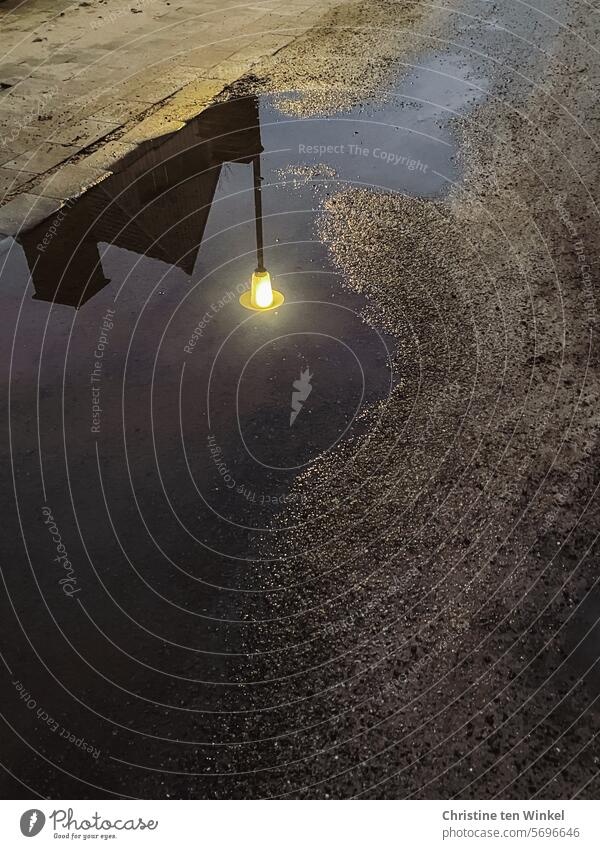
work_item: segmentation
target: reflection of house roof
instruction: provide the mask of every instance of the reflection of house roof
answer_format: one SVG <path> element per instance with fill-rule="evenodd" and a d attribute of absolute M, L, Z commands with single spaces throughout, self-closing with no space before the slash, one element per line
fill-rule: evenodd
<path fill-rule="evenodd" d="M 212 106 L 177 133 L 144 143 L 115 165 L 115 173 L 65 210 L 65 215 L 43 253 L 38 253 L 37 246 L 48 232 L 49 220 L 19 238 L 27 257 L 37 298 L 75 306 L 83 304 L 109 282 L 104 276 L 97 247 L 98 242 L 106 242 L 177 266 L 188 274 L 192 273 L 201 243 L 223 163 L 229 161 L 249 162 L 262 151 L 257 100 L 251 97 Z"/>
<path fill-rule="evenodd" d="M 58 229 L 48 242 L 43 253 L 38 252 L 37 246 L 46 236 L 50 222 L 43 222 L 39 227 L 22 235 L 19 240 L 25 252 L 35 290 L 34 299 L 52 301 L 75 307 L 82 305 L 108 284 L 109 280 L 105 278 L 99 256 L 96 242 L 89 238 L 88 229 L 89 220 L 85 217 L 74 214 L 75 206 L 56 225 Z"/>

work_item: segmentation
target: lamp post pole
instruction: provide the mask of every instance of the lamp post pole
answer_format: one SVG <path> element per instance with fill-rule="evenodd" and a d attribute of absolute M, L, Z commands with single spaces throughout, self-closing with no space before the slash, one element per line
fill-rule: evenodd
<path fill-rule="evenodd" d="M 261 174 L 261 170 L 260 155 L 256 155 L 253 160 L 254 195 L 255 205 L 256 244 L 257 260 L 257 271 L 261 273 L 265 271 L 264 263 L 263 240 L 262 205 L 261 184 L 262 179 Z"/>
<path fill-rule="evenodd" d="M 252 276 L 250 291 L 243 292 L 240 298 L 240 302 L 245 308 L 255 310 L 270 310 L 275 309 L 283 304 L 285 299 L 283 294 L 273 289 L 269 272 L 265 269 L 264 260 L 263 237 L 262 204 L 261 183 L 262 181 L 260 155 L 255 155 L 253 159 L 253 171 L 255 214 L 257 267 Z"/>

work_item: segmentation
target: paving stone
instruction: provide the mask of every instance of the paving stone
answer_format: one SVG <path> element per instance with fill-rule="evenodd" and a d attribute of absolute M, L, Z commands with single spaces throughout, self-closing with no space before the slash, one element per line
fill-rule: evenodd
<path fill-rule="evenodd" d="M 188 80 L 180 80 L 175 76 L 171 76 L 167 73 L 150 79 L 147 72 L 138 78 L 116 86 L 115 88 L 116 98 L 120 100 L 142 101 L 146 103 L 151 90 L 154 103 L 161 101 L 178 91 Z"/>
<path fill-rule="evenodd" d="M 22 63 L 17 63 L 10 61 L 12 62 L 0 62 L 0 82 L 11 85 L 11 86 L 31 75 L 32 71 L 34 70 L 32 66 Z"/>
<path fill-rule="evenodd" d="M 108 135 L 122 124 L 118 121 L 106 122 L 85 118 L 75 123 L 71 123 L 63 118 L 60 125 L 53 124 L 49 129 L 46 139 L 48 143 L 77 145 L 80 150 Z"/>
<path fill-rule="evenodd" d="M 14 239 L 10 236 L 2 236 L 0 233 L 0 257 L 4 256 L 7 253 L 17 244 Z"/>
<path fill-rule="evenodd" d="M 249 67 L 256 63 L 263 57 L 272 55 L 278 50 L 293 40 L 294 36 L 288 32 L 283 33 L 268 33 L 257 37 L 248 45 L 235 52 L 226 60 L 218 64 L 210 69 L 210 76 L 228 81 L 236 79 L 247 71 Z"/>
<path fill-rule="evenodd" d="M 152 103 L 140 101 L 116 101 L 90 112 L 90 117 L 96 120 L 112 122 L 117 122 L 126 123 L 148 110 Z M 89 107 L 91 109 L 96 107 Z"/>
<path fill-rule="evenodd" d="M 108 171 L 76 163 L 68 164 L 33 186 L 32 191 L 40 196 L 65 200 L 78 196 L 110 175 Z"/>
<path fill-rule="evenodd" d="M 156 114 L 145 119 L 134 128 L 122 136 L 119 140 L 124 143 L 134 142 L 138 144 L 176 131 L 185 127 L 185 122 L 178 120 L 167 120 L 164 115 Z"/>
<path fill-rule="evenodd" d="M 203 79 L 186 86 L 169 100 L 159 112 L 168 120 L 188 121 L 199 113 L 224 87 L 224 82 L 219 79 Z"/>
<path fill-rule="evenodd" d="M 80 149 L 76 146 L 55 144 L 46 144 L 36 149 L 24 152 L 15 158 L 5 163 L 4 167 L 8 169 L 12 169 L 16 171 L 24 171 L 33 174 L 41 174 L 64 162 L 76 153 Z"/>
<path fill-rule="evenodd" d="M 292 41 L 295 37 L 294 32 L 289 30 L 282 31 L 270 32 L 260 35 L 249 45 L 236 52 L 231 58 L 246 58 L 260 57 L 273 54 L 282 47 Z"/>
<path fill-rule="evenodd" d="M 137 144 L 132 142 L 111 141 L 111 142 L 104 144 L 96 151 L 78 161 L 79 164 L 89 167 L 107 170 L 111 170 L 112 165 L 137 148 Z"/>
<path fill-rule="evenodd" d="M 19 127 L 18 125 L 6 126 L 0 124 L 0 166 L 12 160 L 17 156 L 28 151 L 36 150 L 46 143 L 45 139 L 40 132 L 29 127 Z"/>
<path fill-rule="evenodd" d="M 20 97 L 30 98 L 34 98 L 48 102 L 60 92 L 55 83 L 47 78 L 37 77 L 29 75 L 17 80 L 11 85 L 10 94 L 14 94 Z"/>
<path fill-rule="evenodd" d="M 206 73 L 212 77 L 228 84 L 234 81 L 251 69 L 253 65 L 259 59 L 253 60 L 246 59 L 244 60 L 230 58 L 208 69 Z"/>
<path fill-rule="evenodd" d="M 97 101 L 103 92 L 112 92 L 113 81 L 106 79 L 106 82 L 99 86 L 98 81 L 94 82 L 92 73 L 86 71 L 85 73 L 76 75 L 62 83 L 60 87 L 61 93 L 64 97 L 66 102 L 76 104 L 80 106 Z"/>
<path fill-rule="evenodd" d="M 196 47 L 186 52 L 181 58 L 182 63 L 192 67 L 198 68 L 200 72 L 207 71 L 230 58 L 236 50 L 236 46 L 231 44 L 226 45 L 207 45 L 200 47 Z"/>
<path fill-rule="evenodd" d="M 195 67 L 182 63 L 179 57 L 173 63 L 170 61 L 161 68 L 158 78 L 169 81 L 178 82 L 183 86 L 198 80 L 202 76 Z"/>
<path fill-rule="evenodd" d="M 31 70 L 30 75 L 35 78 L 42 78 L 50 81 L 55 84 L 59 84 L 71 78 L 80 70 L 80 66 L 74 62 L 60 61 L 58 57 L 54 55 L 51 62 L 41 63 L 25 63 Z M 0 71 L 2 66 L 0 64 Z"/>
<path fill-rule="evenodd" d="M 20 186 L 32 180 L 34 176 L 28 172 L 22 172 L 1 167 L 0 168 L 0 201 L 4 198 L 7 193 L 16 189 Z"/>
<path fill-rule="evenodd" d="M 31 229 L 59 210 L 63 204 L 60 200 L 29 193 L 22 193 L 0 208 L 0 235 L 13 236 L 23 230 Z"/>

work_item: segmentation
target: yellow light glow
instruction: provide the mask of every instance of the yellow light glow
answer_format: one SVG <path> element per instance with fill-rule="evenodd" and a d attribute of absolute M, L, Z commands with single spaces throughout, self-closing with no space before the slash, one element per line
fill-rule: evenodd
<path fill-rule="evenodd" d="M 243 293 L 240 298 L 240 303 L 246 308 L 260 311 L 274 309 L 284 303 L 284 298 L 283 294 L 277 291 L 273 290 L 269 272 L 265 270 L 258 271 L 253 272 L 250 290 Z"/>
<path fill-rule="evenodd" d="M 271 307 L 273 303 L 273 295 L 270 274 L 266 271 L 264 272 L 254 272 L 252 277 L 251 290 L 251 302 L 254 307 L 258 309 L 267 309 Z"/>

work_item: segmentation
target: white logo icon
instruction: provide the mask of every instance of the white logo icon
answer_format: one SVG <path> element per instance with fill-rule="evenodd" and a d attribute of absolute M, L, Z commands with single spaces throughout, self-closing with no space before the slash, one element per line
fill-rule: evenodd
<path fill-rule="evenodd" d="M 303 407 L 303 402 L 306 401 L 312 390 L 312 386 L 310 382 L 313 376 L 307 368 L 301 371 L 299 379 L 293 382 L 293 390 L 291 404 L 292 411 L 290 415 L 290 428 Z"/>
<path fill-rule="evenodd" d="M 31 809 L 24 812 L 20 819 L 20 826 L 22 834 L 27 837 L 32 837 L 37 835 L 43 829 L 45 822 L 45 815 L 40 809 Z"/>

